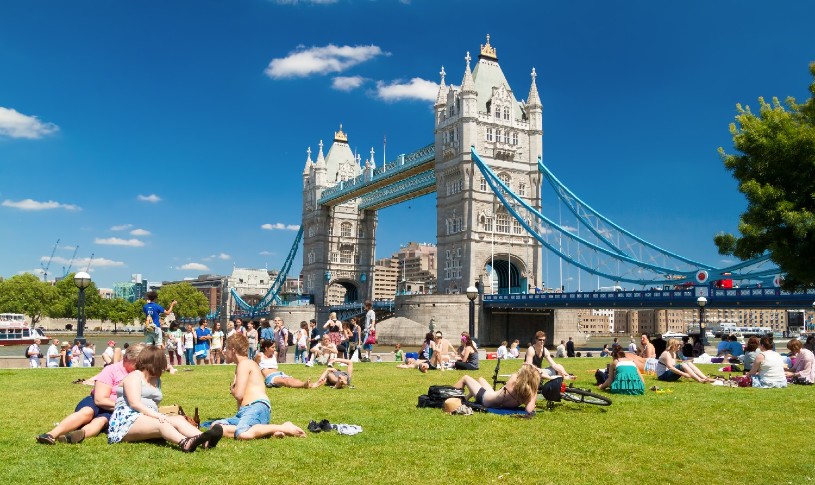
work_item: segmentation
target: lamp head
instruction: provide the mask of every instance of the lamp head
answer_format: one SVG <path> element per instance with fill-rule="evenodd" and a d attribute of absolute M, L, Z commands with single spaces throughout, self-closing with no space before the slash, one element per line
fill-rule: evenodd
<path fill-rule="evenodd" d="M 466 294 L 468 298 L 468 299 L 472 301 L 476 299 L 478 295 L 478 290 L 475 286 L 471 286 L 466 289 Z"/>
<path fill-rule="evenodd" d="M 90 275 L 86 272 L 82 271 L 75 274 L 74 278 L 74 282 L 77 287 L 81 289 L 87 288 L 91 284 L 91 279 Z"/>

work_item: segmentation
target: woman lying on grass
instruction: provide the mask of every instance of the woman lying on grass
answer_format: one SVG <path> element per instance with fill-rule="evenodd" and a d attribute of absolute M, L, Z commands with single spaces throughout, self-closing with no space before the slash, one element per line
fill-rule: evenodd
<path fill-rule="evenodd" d="M 310 379 L 305 382 L 290 376 L 279 370 L 276 357 L 275 342 L 272 340 L 264 340 L 261 344 L 261 351 L 256 354 L 254 359 L 258 364 L 265 381 L 265 387 L 270 388 L 288 387 L 291 388 L 313 388 L 318 386 L 311 384 Z"/>
<path fill-rule="evenodd" d="M 158 412 L 158 405 L 162 399 L 162 391 L 158 386 L 160 377 L 167 366 L 167 360 L 163 350 L 155 346 L 147 346 L 139 355 L 136 361 L 135 370 L 128 375 L 117 390 L 118 397 L 114 411 L 110 419 L 108 435 L 109 445 L 123 441 L 134 442 L 162 438 L 169 442 L 178 444 L 183 452 L 194 452 L 198 446 L 203 445 L 208 448 L 215 448 L 223 433 L 222 429 L 218 424 L 203 434 L 182 416 L 168 416 Z"/>
<path fill-rule="evenodd" d="M 679 340 L 672 338 L 668 340 L 666 349 L 659 357 L 656 369 L 657 379 L 663 381 L 676 381 L 683 377 L 690 378 L 702 383 L 709 383 L 715 380 L 707 376 L 692 363 L 689 360 L 678 364 L 676 360 L 677 351 L 681 348 L 682 344 Z"/>
<path fill-rule="evenodd" d="M 463 376 L 453 387 L 461 389 L 467 388 L 467 399 L 474 397 L 476 403 L 486 407 L 506 409 L 512 409 L 523 406 L 528 413 L 534 412 L 536 404 L 538 387 L 541 379 L 540 373 L 534 366 L 525 363 L 518 371 L 511 376 L 504 387 L 498 391 L 494 391 L 486 380 L 480 377 L 476 379 L 467 375 Z"/>
<path fill-rule="evenodd" d="M 332 358 L 328 363 L 329 368 L 324 371 L 316 383 L 312 384 L 312 387 L 322 386 L 324 384 L 335 389 L 339 389 L 350 386 L 353 370 L 353 363 L 350 359 Z M 332 368 L 333 366 L 338 363 L 346 364 L 347 368 L 343 371 Z"/>

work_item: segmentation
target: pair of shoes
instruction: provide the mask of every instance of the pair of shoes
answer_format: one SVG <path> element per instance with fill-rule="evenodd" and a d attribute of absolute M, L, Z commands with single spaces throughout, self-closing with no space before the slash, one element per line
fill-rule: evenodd
<path fill-rule="evenodd" d="M 41 444 L 45 444 L 54 445 L 56 442 L 54 438 L 54 437 L 49 434 L 45 433 L 47 434 L 41 434 L 36 437 L 36 441 Z"/>
<path fill-rule="evenodd" d="M 314 366 L 314 362 L 312 361 L 310 361 L 305 364 L 306 367 L 312 367 Z"/>
<path fill-rule="evenodd" d="M 333 430 L 332 426 L 327 419 L 322 419 L 324 420 L 320 421 L 319 425 L 322 431 L 327 432 L 329 432 Z"/>
<path fill-rule="evenodd" d="M 61 443 L 72 444 L 77 444 L 82 442 L 85 438 L 85 430 L 79 429 L 65 434 L 57 437 L 57 441 Z"/>
<path fill-rule="evenodd" d="M 307 428 L 310 432 L 317 433 L 321 432 L 322 430 L 319 424 L 313 420 L 312 419 L 309 423 Z"/>

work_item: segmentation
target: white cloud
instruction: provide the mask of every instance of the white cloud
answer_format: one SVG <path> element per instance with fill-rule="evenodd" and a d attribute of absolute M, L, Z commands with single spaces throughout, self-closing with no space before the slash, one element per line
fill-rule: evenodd
<path fill-rule="evenodd" d="M 87 257 L 85 258 L 78 258 L 73 260 L 72 267 L 72 271 L 84 271 L 87 267 L 90 262 L 91 267 L 116 267 L 125 266 L 125 262 L 111 260 L 99 257 L 94 257 L 92 261 Z M 67 258 L 56 256 L 52 260 L 52 264 L 68 265 L 71 261 Z M 49 257 L 44 256 L 39 259 L 44 262 L 48 261 Z"/>
<path fill-rule="evenodd" d="M 217 255 L 214 254 L 209 256 L 205 258 L 202 259 L 205 261 L 211 261 L 215 259 L 226 260 L 227 260 L 231 259 L 231 255 L 225 253 L 221 253 Z"/>
<path fill-rule="evenodd" d="M 382 55 L 388 55 L 377 46 L 372 45 L 364 46 L 337 46 L 330 44 L 323 47 L 313 47 L 306 49 L 300 46 L 286 57 L 273 59 L 265 70 L 266 75 L 274 79 L 283 78 L 304 77 L 315 74 L 325 74 L 344 71 L 356 65 Z"/>
<path fill-rule="evenodd" d="M 270 256 L 275 254 L 275 253 L 270 251 L 264 250 L 259 253 L 259 255 L 266 256 Z"/>
<path fill-rule="evenodd" d="M 286 225 L 282 223 L 277 223 L 273 224 L 267 223 L 261 226 L 262 229 L 269 230 L 289 230 L 296 231 L 300 229 L 300 225 Z"/>
<path fill-rule="evenodd" d="M 231 255 L 230 255 L 226 253 L 220 253 L 217 257 L 218 259 L 223 260 L 227 260 L 231 259 Z"/>
<path fill-rule="evenodd" d="M 199 263 L 188 263 L 181 266 L 175 268 L 177 269 L 182 270 L 208 271 L 209 269 L 206 265 Z"/>
<path fill-rule="evenodd" d="M 151 232 L 144 229 L 138 228 L 131 231 L 130 232 L 131 235 L 136 236 L 147 236 L 151 235 Z"/>
<path fill-rule="evenodd" d="M 4 136 L 12 138 L 18 138 L 37 139 L 55 132 L 59 129 L 56 124 L 42 122 L 35 116 L 28 116 L 9 108 L 0 107 L 0 137 Z"/>
<path fill-rule="evenodd" d="M 361 86 L 366 80 L 363 76 L 352 76 L 348 77 L 344 76 L 339 76 L 332 79 L 332 88 L 337 90 L 344 91 L 350 91 L 355 89 Z"/>
<path fill-rule="evenodd" d="M 61 250 L 70 251 L 76 250 L 78 246 L 64 245 L 66 246 L 60 246 L 60 248 Z"/>
<path fill-rule="evenodd" d="M 719 261 L 723 264 L 731 265 L 735 263 L 735 261 L 731 259 L 722 259 Z"/>
<path fill-rule="evenodd" d="M 144 242 L 138 239 L 133 238 L 129 239 L 125 239 L 113 237 L 109 238 L 95 238 L 94 243 L 102 245 L 115 245 L 119 246 L 140 247 L 144 246 Z"/>
<path fill-rule="evenodd" d="M 140 201 L 148 202 L 152 203 L 156 203 L 163 199 L 160 198 L 160 197 L 155 194 L 151 194 L 146 196 L 141 194 L 136 198 Z"/>
<path fill-rule="evenodd" d="M 18 276 L 19 275 L 26 274 L 32 274 L 36 276 L 41 276 L 44 274 L 44 270 L 40 268 L 37 269 L 17 271 Z"/>
<path fill-rule="evenodd" d="M 1 206 L 14 208 L 22 210 L 33 211 L 59 209 L 74 211 L 81 210 L 81 208 L 72 204 L 65 204 L 50 200 L 45 202 L 36 201 L 30 198 L 19 201 L 4 200 Z"/>
<path fill-rule="evenodd" d="M 114 231 L 120 231 L 128 229 L 134 226 L 131 224 L 123 224 L 121 225 L 116 225 L 111 227 L 111 230 Z"/>
<path fill-rule="evenodd" d="M 407 83 L 401 83 L 397 81 L 388 84 L 382 81 L 377 82 L 377 97 L 386 101 L 396 101 L 414 99 L 428 101 L 434 101 L 438 93 L 439 85 L 433 82 L 418 78 L 413 78 Z"/>

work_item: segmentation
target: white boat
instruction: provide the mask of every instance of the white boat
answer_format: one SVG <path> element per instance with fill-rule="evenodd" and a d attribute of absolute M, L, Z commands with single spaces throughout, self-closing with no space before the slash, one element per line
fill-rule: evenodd
<path fill-rule="evenodd" d="M 687 337 L 688 335 L 684 333 L 674 332 L 667 332 L 662 334 L 662 339 L 675 338 L 680 339 L 684 337 Z"/>
<path fill-rule="evenodd" d="M 38 329 L 30 327 L 25 319 L 25 315 L 12 313 L 2 313 L 0 316 L 0 346 L 23 345 L 31 345 L 36 339 L 40 339 L 44 344 L 49 338 Z"/>

